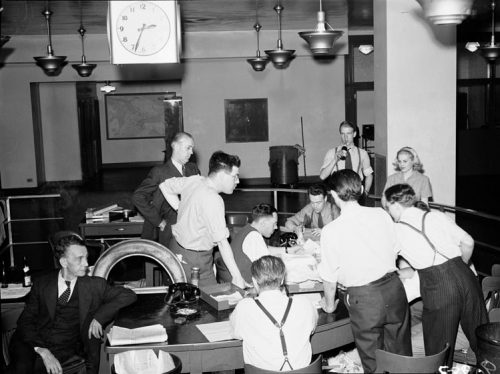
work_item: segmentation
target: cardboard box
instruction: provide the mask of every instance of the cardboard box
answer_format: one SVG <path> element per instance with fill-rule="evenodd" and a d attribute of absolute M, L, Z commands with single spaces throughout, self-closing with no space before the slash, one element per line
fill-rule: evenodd
<path fill-rule="evenodd" d="M 230 304 L 228 300 L 223 300 L 221 301 L 214 298 L 214 296 L 227 295 L 233 294 L 234 292 L 238 292 L 243 298 L 244 290 L 230 283 L 224 283 L 208 286 L 200 287 L 201 299 L 207 303 L 218 311 L 223 310 L 234 308 L 237 304 Z"/>
<path fill-rule="evenodd" d="M 301 288 L 301 283 L 286 284 L 286 287 L 288 294 L 303 293 L 323 292 L 324 290 L 323 283 L 321 282 L 316 282 L 310 283 L 306 282 Z"/>

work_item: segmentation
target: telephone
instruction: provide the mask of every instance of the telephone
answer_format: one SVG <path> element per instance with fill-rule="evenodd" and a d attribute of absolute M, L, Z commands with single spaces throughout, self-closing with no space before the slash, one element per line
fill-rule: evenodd
<path fill-rule="evenodd" d="M 297 241 L 298 235 L 292 232 L 285 232 L 280 235 L 280 246 L 283 247 L 291 247 L 296 245 L 297 243 Z"/>
<path fill-rule="evenodd" d="M 198 300 L 200 296 L 200 292 L 199 288 L 189 283 L 184 283 L 182 282 L 169 285 L 167 294 L 165 297 L 165 301 L 167 305 L 172 306 L 177 306 L 188 305 Z"/>

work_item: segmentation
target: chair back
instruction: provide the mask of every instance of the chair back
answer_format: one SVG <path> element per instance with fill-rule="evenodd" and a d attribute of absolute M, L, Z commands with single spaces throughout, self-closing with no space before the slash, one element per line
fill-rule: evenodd
<path fill-rule="evenodd" d="M 492 266 L 491 275 L 491 276 L 500 277 L 500 264 L 495 264 Z"/>
<path fill-rule="evenodd" d="M 245 374 L 274 374 L 279 373 L 284 374 L 282 373 L 293 374 L 297 373 L 312 374 L 322 374 L 322 357 L 320 354 L 311 364 L 306 367 L 299 369 L 283 372 L 285 371 L 275 371 L 263 369 L 254 366 L 249 364 L 245 364 L 244 367 Z"/>
<path fill-rule="evenodd" d="M 383 350 L 377 349 L 376 352 L 377 372 L 400 373 L 434 373 L 438 372 L 440 366 L 445 365 L 449 348 L 449 344 L 446 344 L 445 348 L 437 354 L 431 356 L 419 357 L 405 356 L 392 353 Z"/>
<path fill-rule="evenodd" d="M 486 299 L 491 291 L 500 290 L 500 276 L 488 276 L 484 278 L 483 279 L 481 284 L 484 298 Z"/>
<path fill-rule="evenodd" d="M 230 213 L 226 214 L 226 224 L 232 226 L 245 226 L 248 222 L 248 215 L 243 213 Z"/>

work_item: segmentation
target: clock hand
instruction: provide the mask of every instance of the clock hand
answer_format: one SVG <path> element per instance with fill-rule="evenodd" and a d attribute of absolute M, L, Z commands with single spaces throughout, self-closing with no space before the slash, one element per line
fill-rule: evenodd
<path fill-rule="evenodd" d="M 137 51 L 138 46 L 142 35 L 144 30 L 145 30 L 146 26 L 146 24 L 143 24 L 141 28 L 137 31 L 140 31 L 138 38 L 135 45 L 134 52 Z"/>

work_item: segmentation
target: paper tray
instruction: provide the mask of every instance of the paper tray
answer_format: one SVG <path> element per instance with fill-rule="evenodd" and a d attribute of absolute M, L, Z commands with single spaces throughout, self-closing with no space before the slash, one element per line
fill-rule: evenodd
<path fill-rule="evenodd" d="M 213 285 L 200 287 L 201 299 L 207 303 L 218 311 L 223 310 L 234 308 L 236 304 L 229 304 L 228 300 L 220 301 L 215 299 L 211 296 L 228 295 L 234 293 L 235 291 L 239 292 L 243 297 L 244 293 L 244 290 L 230 283 L 224 283 Z"/>
<path fill-rule="evenodd" d="M 324 290 L 323 283 L 321 282 L 313 282 L 312 284 L 302 285 L 302 287 L 301 288 L 301 283 L 296 283 L 286 284 L 286 289 L 287 287 L 288 294 L 300 293 L 304 293 L 323 292 Z"/>

